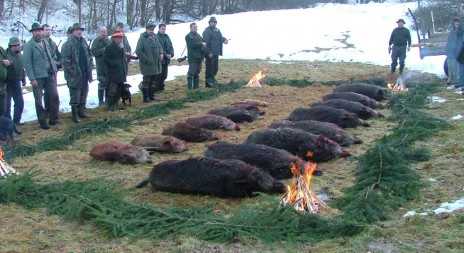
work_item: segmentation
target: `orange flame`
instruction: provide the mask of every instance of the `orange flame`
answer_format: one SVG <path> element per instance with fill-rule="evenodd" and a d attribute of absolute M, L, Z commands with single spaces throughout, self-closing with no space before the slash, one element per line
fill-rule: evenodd
<path fill-rule="evenodd" d="M 265 72 L 268 70 L 266 69 L 262 70 L 261 70 L 251 78 L 246 86 L 247 87 L 262 87 L 262 86 L 259 81 L 265 77 Z"/>

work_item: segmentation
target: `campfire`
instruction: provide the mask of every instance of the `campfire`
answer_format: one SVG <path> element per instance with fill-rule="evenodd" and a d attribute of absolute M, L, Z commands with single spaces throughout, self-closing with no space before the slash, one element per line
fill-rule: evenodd
<path fill-rule="evenodd" d="M 405 87 L 404 82 L 404 81 L 401 75 L 400 75 L 397 80 L 395 84 L 391 83 L 388 83 L 387 85 L 388 89 L 395 92 L 400 91 L 405 91 L 409 90 Z"/>
<path fill-rule="evenodd" d="M 6 175 L 11 173 L 18 174 L 19 174 L 16 170 L 7 163 L 3 158 L 4 154 L 2 149 L 0 147 L 0 177 L 6 176 Z"/>
<path fill-rule="evenodd" d="M 266 69 L 262 70 L 261 70 L 251 78 L 246 86 L 247 87 L 262 87 L 262 86 L 259 81 L 265 77 L 265 72 L 268 70 Z"/>
<path fill-rule="evenodd" d="M 287 185 L 288 190 L 286 194 L 282 198 L 280 202 L 280 206 L 293 205 L 295 210 L 301 213 L 306 213 L 308 212 L 313 214 L 318 212 L 321 207 L 326 207 L 326 204 L 315 194 L 310 190 L 310 186 L 313 173 L 317 166 L 316 163 L 307 162 L 303 172 L 293 163 L 291 170 L 294 176 L 291 186 Z"/>

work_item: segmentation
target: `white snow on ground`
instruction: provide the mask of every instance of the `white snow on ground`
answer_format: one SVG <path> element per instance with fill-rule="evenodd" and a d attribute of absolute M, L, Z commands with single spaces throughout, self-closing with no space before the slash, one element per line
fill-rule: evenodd
<path fill-rule="evenodd" d="M 464 198 L 455 201 L 447 202 L 441 204 L 440 207 L 434 210 L 429 210 L 425 212 L 418 213 L 415 211 L 409 211 L 402 217 L 407 217 L 412 216 L 417 214 L 422 215 L 426 215 L 433 214 L 438 215 L 444 213 L 450 213 L 459 210 L 464 210 Z"/>

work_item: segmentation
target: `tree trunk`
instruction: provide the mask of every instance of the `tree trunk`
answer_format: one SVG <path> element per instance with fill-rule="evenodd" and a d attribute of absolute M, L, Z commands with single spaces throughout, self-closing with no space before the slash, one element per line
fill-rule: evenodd
<path fill-rule="evenodd" d="M 37 21 L 40 23 L 42 23 L 43 16 L 48 2 L 48 0 L 42 0 L 38 11 L 37 17 Z"/>

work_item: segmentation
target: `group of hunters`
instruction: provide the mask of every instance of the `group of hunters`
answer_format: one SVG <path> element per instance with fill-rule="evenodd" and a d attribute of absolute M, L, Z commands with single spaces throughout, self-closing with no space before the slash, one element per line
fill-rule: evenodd
<path fill-rule="evenodd" d="M 90 118 L 86 107 L 89 85 L 93 80 L 92 71 L 94 67 L 93 57 L 95 61 L 98 84 L 98 93 L 99 105 L 107 104 L 108 111 L 114 111 L 118 108 L 118 104 L 128 71 L 128 64 L 131 59 L 138 59 L 141 73 L 143 77 L 140 87 L 144 103 L 149 103 L 156 100 L 154 93 L 164 91 L 170 61 L 175 55 L 170 37 L 166 33 L 166 24 L 160 24 L 156 35 L 155 31 L 156 25 L 149 21 L 145 26 L 146 31 L 141 34 L 136 46 L 135 52 L 136 56 L 132 55 L 132 49 L 124 33 L 124 23 L 117 23 L 110 40 L 106 27 L 101 27 L 98 31 L 98 36 L 90 46 L 83 36 L 84 28 L 77 22 L 67 30 L 68 39 L 63 43 L 60 51 L 57 44 L 50 38 L 52 28 L 46 24 L 33 23 L 30 30 L 32 38 L 23 45 L 17 37 L 10 37 L 7 50 L 0 48 L 0 114 L 11 119 L 15 125 L 23 125 L 21 118 L 24 107 L 22 87 L 26 85 L 26 75 L 30 81 L 33 91 L 36 113 L 40 128 L 45 129 L 60 123 L 58 116 L 60 103 L 56 77 L 59 69 L 63 69 L 70 96 L 70 103 L 73 123 L 79 123 L 81 118 Z M 189 67 L 187 75 L 187 89 L 199 89 L 199 75 L 204 58 L 206 63 L 205 80 L 205 87 L 215 87 L 217 81 L 215 77 L 218 72 L 218 58 L 222 53 L 222 45 L 228 43 L 216 26 L 217 22 L 216 17 L 211 17 L 208 26 L 203 33 L 203 37 L 197 33 L 197 27 L 195 23 L 190 24 L 190 31 L 185 37 Z M 11 98 L 14 102 L 13 117 L 11 117 Z"/>

